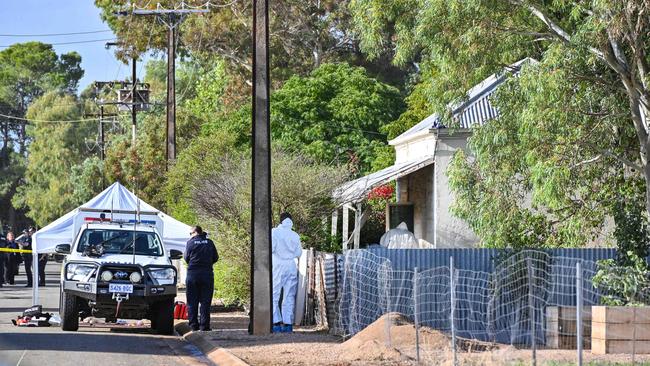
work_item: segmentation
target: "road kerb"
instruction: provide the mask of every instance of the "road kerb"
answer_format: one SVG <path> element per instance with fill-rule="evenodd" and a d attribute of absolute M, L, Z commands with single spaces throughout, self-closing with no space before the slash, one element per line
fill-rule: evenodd
<path fill-rule="evenodd" d="M 194 345 L 205 354 L 208 359 L 219 366 L 251 366 L 224 348 L 220 347 L 217 343 L 210 339 L 210 332 L 198 332 L 192 331 L 187 321 L 185 321 L 175 323 L 175 331 L 186 340 Z"/>

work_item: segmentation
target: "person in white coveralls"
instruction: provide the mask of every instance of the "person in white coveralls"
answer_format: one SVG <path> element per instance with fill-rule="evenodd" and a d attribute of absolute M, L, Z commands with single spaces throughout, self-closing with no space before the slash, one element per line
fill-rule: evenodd
<path fill-rule="evenodd" d="M 292 327 L 294 316 L 294 309 L 298 279 L 297 274 L 297 259 L 302 255 L 302 249 L 299 235 L 292 230 L 293 223 L 291 215 L 285 212 L 280 215 L 280 224 L 276 227 L 272 229 L 272 260 L 273 282 L 273 332 L 292 332 Z M 282 303 L 280 306 L 280 299 L 282 293 Z"/>
<path fill-rule="evenodd" d="M 381 237 L 380 241 L 380 245 L 389 249 L 416 249 L 420 247 L 418 241 L 412 232 L 409 231 L 406 223 L 402 222 L 396 227 L 388 231 Z"/>

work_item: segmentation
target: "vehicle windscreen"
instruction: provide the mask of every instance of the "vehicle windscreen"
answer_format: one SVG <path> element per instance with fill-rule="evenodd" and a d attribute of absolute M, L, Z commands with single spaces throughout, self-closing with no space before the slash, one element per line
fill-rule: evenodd
<path fill-rule="evenodd" d="M 77 248 L 77 252 L 84 252 L 91 247 L 101 245 L 103 248 L 103 254 L 132 254 L 135 247 L 135 255 L 158 256 L 163 256 L 163 249 L 158 236 L 152 232 L 132 231 L 105 229 L 87 229 L 82 234 Z"/>

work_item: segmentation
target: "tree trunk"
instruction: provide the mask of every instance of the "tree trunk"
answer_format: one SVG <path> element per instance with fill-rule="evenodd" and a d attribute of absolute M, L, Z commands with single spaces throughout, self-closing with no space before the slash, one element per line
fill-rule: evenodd
<path fill-rule="evenodd" d="M 27 140 L 26 133 L 26 123 L 24 122 L 20 124 L 19 150 L 20 154 L 24 156 L 26 155 L 26 138 Z"/>
<path fill-rule="evenodd" d="M 9 162 L 8 155 L 9 157 L 9 150 L 8 146 L 9 140 L 9 132 L 8 128 L 9 124 L 8 122 L 5 122 L 3 126 L 3 138 L 2 157 L 2 161 L 0 161 L 0 167 L 7 166 L 8 166 Z"/>
<path fill-rule="evenodd" d="M 14 231 L 15 235 L 18 229 L 16 226 L 16 214 L 15 209 L 13 206 L 13 204 L 9 203 L 8 216 L 9 226 L 12 231 Z"/>
<path fill-rule="evenodd" d="M 647 160 L 646 158 L 643 164 L 644 174 L 646 189 L 645 188 L 646 196 L 646 210 L 648 214 L 648 217 L 650 217 L 650 165 Z M 647 140 L 646 138 L 646 144 L 645 142 L 646 147 L 645 151 L 650 151 L 650 140 L 650 136 Z"/>

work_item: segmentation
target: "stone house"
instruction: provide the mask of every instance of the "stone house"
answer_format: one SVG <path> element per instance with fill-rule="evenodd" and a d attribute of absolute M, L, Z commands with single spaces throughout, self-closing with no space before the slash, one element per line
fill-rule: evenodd
<path fill-rule="evenodd" d="M 399 136 L 387 142 L 395 149 L 395 165 L 346 183 L 335 191 L 334 196 L 341 203 L 343 248 L 359 248 L 360 238 L 360 230 L 366 220 L 367 212 L 363 209 L 370 190 L 395 180 L 397 203 L 394 207 L 406 207 L 410 230 L 414 233 L 422 248 L 444 248 L 475 247 L 479 240 L 466 223 L 451 214 L 450 207 L 453 201 L 453 195 L 449 187 L 446 170 L 455 152 L 459 149 L 467 150 L 467 143 L 474 126 L 481 125 L 498 116 L 498 110 L 490 103 L 490 97 L 505 80 L 509 76 L 517 74 L 523 64 L 533 60 L 527 58 L 514 63 L 499 73 L 493 74 L 469 90 L 465 101 L 449 107 L 456 125 L 452 128 L 445 127 L 439 115 L 434 114 L 426 118 Z M 335 235 L 338 225 L 338 209 L 332 216 L 332 234 Z M 351 233 L 347 224 L 351 211 L 354 215 L 354 227 Z"/>

